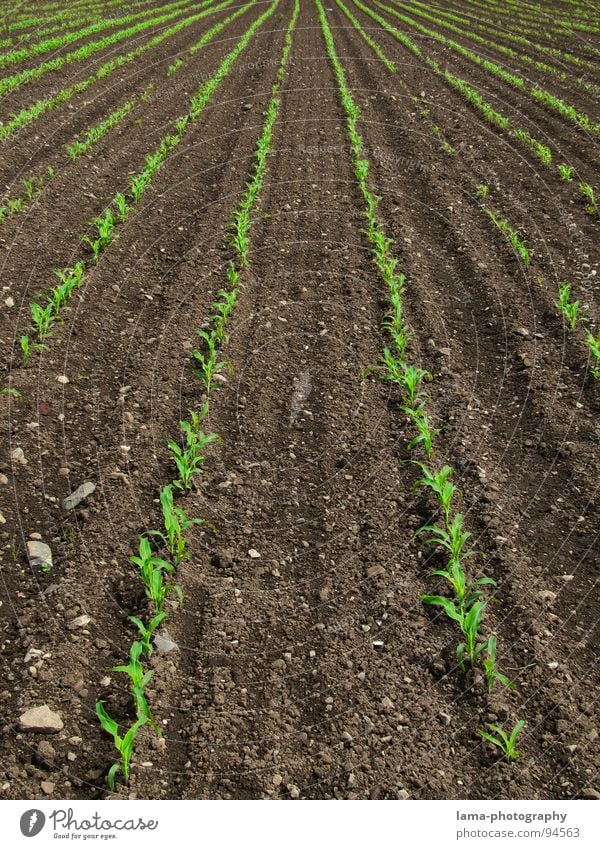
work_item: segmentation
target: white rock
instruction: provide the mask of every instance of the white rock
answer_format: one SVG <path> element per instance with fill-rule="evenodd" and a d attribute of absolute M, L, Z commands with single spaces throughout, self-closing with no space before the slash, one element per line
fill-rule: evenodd
<path fill-rule="evenodd" d="M 5 300 L 4 302 L 6 306 L 10 308 L 14 306 L 14 299 L 12 296 L 8 296 Z"/>
<path fill-rule="evenodd" d="M 68 384 L 70 382 L 68 377 L 65 375 L 61 375 L 57 376 L 57 382 L 64 385 Z"/>
<path fill-rule="evenodd" d="M 27 554 L 30 565 L 34 567 L 44 567 L 51 569 L 53 565 L 52 552 L 49 546 L 46 544 L 37 540 L 28 540 L 26 545 L 27 547 Z"/>
<path fill-rule="evenodd" d="M 64 726 L 61 718 L 59 714 L 51 710 L 47 704 L 30 708 L 19 717 L 19 724 L 20 730 L 25 731 L 48 733 L 52 733 L 60 731 Z"/>
<path fill-rule="evenodd" d="M 249 549 L 248 554 L 251 559 L 259 559 L 261 556 L 259 552 L 256 549 L 253 548 Z"/>
<path fill-rule="evenodd" d="M 4 524 L 6 523 L 6 519 L 1 511 L 0 512 L 0 524 Z"/>
<path fill-rule="evenodd" d="M 87 626 L 92 620 L 92 617 L 86 614 L 84 614 L 77 617 L 70 622 L 67 626 L 69 630 L 73 630 Z"/>
<path fill-rule="evenodd" d="M 87 481 L 79 486 L 73 493 L 64 499 L 62 503 L 63 509 L 68 511 L 73 509 L 76 507 L 96 490 L 96 486 L 93 482 Z"/>
<path fill-rule="evenodd" d="M 175 650 L 179 650 L 177 643 L 171 638 L 167 631 L 163 631 L 162 633 L 158 633 L 154 638 L 154 643 L 159 652 L 164 653 L 168 653 Z"/>
<path fill-rule="evenodd" d="M 11 459 L 15 462 L 17 462 L 23 465 L 27 464 L 27 461 L 24 455 L 23 449 L 17 446 L 11 453 Z"/>

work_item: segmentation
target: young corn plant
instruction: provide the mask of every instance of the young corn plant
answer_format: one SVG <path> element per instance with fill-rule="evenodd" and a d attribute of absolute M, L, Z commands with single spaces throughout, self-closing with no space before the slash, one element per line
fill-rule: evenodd
<path fill-rule="evenodd" d="M 110 717 L 106 710 L 102 701 L 97 701 L 96 706 L 96 714 L 103 729 L 113 737 L 114 745 L 120 757 L 120 762 L 112 765 L 107 775 L 107 783 L 110 790 L 115 791 L 115 779 L 120 770 L 122 774 L 124 781 L 128 782 L 135 739 L 140 729 L 146 722 L 145 717 L 140 717 L 128 730 L 123 737 L 120 736 L 117 722 Z"/>
<path fill-rule="evenodd" d="M 489 185 L 481 183 L 477 185 L 475 194 L 478 199 L 483 200 L 487 199 L 489 192 Z"/>
<path fill-rule="evenodd" d="M 130 561 L 138 568 L 145 587 L 146 596 L 154 605 L 157 614 L 163 611 L 166 595 L 172 591 L 177 595 L 179 602 L 183 604 L 183 594 L 180 586 L 175 584 L 164 584 L 164 573 L 173 574 L 175 570 L 172 564 L 153 554 L 148 538 L 142 534 L 139 543 L 139 555 L 129 557 Z"/>
<path fill-rule="evenodd" d="M 188 519 L 183 509 L 175 506 L 173 492 L 173 484 L 168 484 L 160 491 L 160 501 L 163 515 L 164 531 L 154 531 L 153 533 L 161 538 L 168 549 L 170 554 L 173 558 L 176 566 L 179 566 L 183 559 L 189 556 L 187 549 L 187 544 L 185 533 L 191 526 L 204 524 L 202 519 Z"/>
<path fill-rule="evenodd" d="M 152 637 L 155 631 L 167 616 L 166 612 L 162 611 L 155 615 L 147 625 L 138 617 L 130 615 L 129 620 L 135 624 L 139 630 L 143 652 L 144 656 L 150 656 L 153 651 L 152 642 Z"/>
<path fill-rule="evenodd" d="M 48 335 L 51 327 L 54 322 L 54 317 L 51 305 L 49 305 L 44 308 L 34 301 L 30 305 L 30 311 L 31 317 L 37 338 L 39 342 L 43 342 Z"/>
<path fill-rule="evenodd" d="M 130 649 L 130 660 L 128 665 L 119 665 L 112 668 L 113 672 L 121 672 L 128 675 L 130 681 L 132 694 L 138 719 L 142 718 L 150 724 L 159 736 L 162 734 L 160 728 L 152 716 L 145 694 L 145 689 L 153 674 L 151 670 L 145 673 L 140 659 L 144 651 L 142 643 L 138 641 L 134 641 Z"/>
<path fill-rule="evenodd" d="M 28 334 L 23 334 L 20 338 L 20 344 L 21 350 L 23 357 L 23 365 L 26 366 L 28 362 L 31 355 L 31 343 Z"/>
<path fill-rule="evenodd" d="M 600 380 L 600 329 L 596 336 L 588 330 L 586 333 L 586 343 L 590 351 L 592 358 L 592 367 L 591 369 L 594 379 Z"/>
<path fill-rule="evenodd" d="M 439 503 L 443 510 L 446 528 L 451 528 L 450 515 L 452 500 L 456 491 L 456 489 L 449 479 L 455 470 L 451 467 L 445 464 L 439 472 L 432 471 L 424 464 L 420 462 L 416 461 L 422 473 L 422 477 L 414 483 L 414 487 L 415 491 L 419 486 L 427 487 L 437 496 Z"/>
<path fill-rule="evenodd" d="M 467 609 L 462 609 L 450 599 L 443 596 L 431 595 L 422 595 L 421 600 L 426 604 L 441 607 L 449 618 L 457 622 L 464 637 L 464 642 L 459 643 L 456 652 L 457 662 L 461 669 L 465 672 L 465 656 L 474 668 L 479 655 L 486 649 L 487 641 L 479 641 L 481 623 L 486 605 L 485 601 L 476 601 Z"/>
<path fill-rule="evenodd" d="M 205 353 L 195 348 L 193 352 L 193 357 L 200 367 L 194 372 L 203 382 L 207 397 L 214 390 L 215 376 L 224 370 L 230 370 L 230 366 L 227 362 L 219 360 L 217 346 L 219 341 L 218 334 L 214 329 L 210 332 L 200 329 L 196 331 L 205 343 L 206 349 Z"/>
<path fill-rule="evenodd" d="M 587 202 L 585 209 L 586 213 L 593 217 L 598 216 L 599 213 L 595 198 L 594 188 L 589 184 L 584 182 L 580 182 L 579 187 L 581 193 Z"/>
<path fill-rule="evenodd" d="M 410 417 L 418 433 L 409 442 L 407 448 L 412 450 L 421 444 L 427 460 L 431 458 L 433 451 L 433 440 L 439 433 L 438 429 L 431 429 L 428 416 L 424 411 L 423 404 L 417 407 L 403 406 L 402 411 Z"/>
<path fill-rule="evenodd" d="M 571 166 L 564 164 L 559 164 L 558 169 L 560 174 L 561 180 L 567 182 L 572 182 L 575 170 L 573 166 Z"/>
<path fill-rule="evenodd" d="M 496 668 L 497 641 L 495 636 L 491 635 L 488 639 L 486 645 L 485 655 L 482 659 L 483 666 L 485 671 L 488 693 L 491 694 L 495 683 L 497 682 L 512 690 L 516 690 L 516 685 L 506 676 L 499 672 Z"/>
<path fill-rule="evenodd" d="M 191 483 L 193 475 L 200 471 L 205 461 L 204 451 L 207 445 L 219 439 L 218 434 L 214 433 L 205 434 L 200 428 L 200 421 L 206 415 L 207 409 L 206 404 L 200 414 L 190 411 L 191 421 L 184 420 L 180 421 L 180 427 L 185 439 L 185 446 L 183 447 L 173 440 L 168 440 L 168 447 L 171 458 L 175 464 L 180 478 L 174 482 L 172 486 L 183 491 L 191 490 Z"/>
<path fill-rule="evenodd" d="M 558 300 L 555 305 L 567 320 L 571 331 L 575 330 L 579 315 L 582 308 L 579 300 L 571 301 L 571 285 L 562 281 L 559 285 Z"/>
<path fill-rule="evenodd" d="M 496 725 L 488 723 L 487 726 L 495 733 L 493 734 L 480 729 L 479 733 L 483 738 L 501 750 L 504 757 L 509 763 L 513 762 L 519 758 L 521 753 L 517 748 L 517 741 L 520 734 L 526 724 L 522 719 L 516 723 L 509 736 L 503 729 Z"/>

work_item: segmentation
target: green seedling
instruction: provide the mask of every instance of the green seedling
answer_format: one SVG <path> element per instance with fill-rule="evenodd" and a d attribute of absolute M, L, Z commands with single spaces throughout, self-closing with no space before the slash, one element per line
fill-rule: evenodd
<path fill-rule="evenodd" d="M 496 666 L 496 656 L 497 644 L 496 637 L 492 635 L 488 638 L 486 646 L 486 654 L 482 661 L 485 670 L 488 693 L 491 694 L 496 681 L 501 684 L 512 690 L 516 690 L 516 685 L 508 677 L 497 671 Z"/>
<path fill-rule="evenodd" d="M 139 717 L 122 738 L 119 734 L 118 725 L 108 714 L 102 701 L 97 701 L 96 706 L 96 713 L 103 729 L 113 737 L 114 744 L 120 756 L 121 761 L 112 765 L 107 775 L 107 784 L 111 791 L 115 791 L 115 778 L 120 770 L 126 783 L 128 782 L 134 742 L 139 730 L 147 721 L 144 717 Z"/>
<path fill-rule="evenodd" d="M 130 649 L 130 661 L 128 665 L 119 665 L 112 668 L 113 672 L 121 672 L 128 675 L 131 683 L 131 692 L 134 700 L 136 711 L 136 715 L 138 719 L 143 718 L 150 724 L 159 736 L 161 735 L 161 730 L 152 716 L 145 694 L 145 689 L 153 674 L 151 670 L 145 673 L 140 659 L 144 651 L 142 643 L 138 641 L 134 641 Z"/>
<path fill-rule="evenodd" d="M 30 303 L 30 310 L 31 316 L 38 340 L 42 342 L 47 336 L 51 327 L 54 322 L 54 318 L 51 305 L 43 308 L 36 302 Z"/>
<path fill-rule="evenodd" d="M 579 185 L 580 191 L 588 203 L 585 208 L 586 213 L 592 216 L 598 216 L 598 208 L 596 204 L 594 191 L 592 186 L 582 181 Z"/>
<path fill-rule="evenodd" d="M 119 192 L 114 197 L 113 201 L 117 209 L 118 214 L 120 221 L 124 222 L 127 218 L 129 210 L 125 195 Z"/>
<path fill-rule="evenodd" d="M 7 387 L 0 390 L 0 395 L 11 396 L 18 400 L 22 400 L 23 396 L 16 388 L 11 387 Z"/>
<path fill-rule="evenodd" d="M 420 486 L 425 486 L 432 490 L 437 496 L 438 500 L 444 511 L 445 524 L 447 528 L 451 527 L 450 517 L 451 503 L 456 490 L 455 486 L 448 480 L 454 471 L 452 467 L 446 465 L 438 472 L 432 471 L 423 463 L 417 462 L 423 476 L 415 482 L 414 487 L 415 491 Z"/>
<path fill-rule="evenodd" d="M 422 405 L 425 395 L 424 393 L 420 391 L 420 387 L 423 381 L 432 379 L 431 373 L 416 366 L 412 365 L 404 364 L 402 372 L 400 376 L 400 383 L 404 393 L 406 405 L 415 408 Z"/>
<path fill-rule="evenodd" d="M 140 633 L 143 652 L 144 656 L 150 656 L 153 651 L 151 640 L 154 632 L 167 616 L 166 612 L 162 611 L 152 618 L 147 626 L 139 617 L 131 616 L 128 619 L 136 625 Z"/>
<path fill-rule="evenodd" d="M 519 758 L 522 753 L 516 749 L 518 737 L 525 726 L 525 722 L 520 720 L 515 725 L 509 736 L 503 729 L 496 725 L 488 723 L 487 725 L 495 734 L 491 734 L 481 729 L 479 733 L 484 739 L 496 746 L 502 751 L 504 757 L 509 763 L 513 762 Z"/>
<path fill-rule="evenodd" d="M 167 75 L 170 76 L 175 73 L 176 73 L 179 68 L 183 65 L 183 60 L 180 58 L 173 63 L 168 67 Z"/>
<path fill-rule="evenodd" d="M 571 285 L 567 283 L 563 282 L 559 284 L 558 300 L 556 306 L 566 318 L 569 324 L 571 331 L 575 330 L 581 307 L 579 300 L 570 301 L 571 291 Z"/>
<path fill-rule="evenodd" d="M 193 350 L 193 357 L 200 366 L 199 370 L 194 371 L 204 384 L 207 396 L 213 391 L 215 376 L 224 370 L 231 370 L 230 366 L 227 362 L 218 360 L 218 356 L 217 345 L 219 340 L 217 333 L 214 329 L 210 333 L 200 328 L 197 332 L 205 343 L 207 351 L 204 353 L 197 349 Z"/>
<path fill-rule="evenodd" d="M 229 291 L 223 289 L 218 292 L 218 300 L 212 304 L 213 313 L 212 317 L 213 333 L 216 342 L 221 343 L 225 337 L 225 327 L 236 305 L 237 299 L 237 290 L 233 289 Z M 228 271 L 231 271 L 232 266 L 230 265 Z"/>
<path fill-rule="evenodd" d="M 26 366 L 30 357 L 31 353 L 31 346 L 29 336 L 23 333 L 20 338 L 20 345 L 23 357 L 23 365 Z"/>
<path fill-rule="evenodd" d="M 588 331 L 586 333 L 586 343 L 589 349 L 593 359 L 592 368 L 592 375 L 596 380 L 600 380 L 600 329 L 595 337 L 592 332 Z"/>
<path fill-rule="evenodd" d="M 427 543 L 434 544 L 443 548 L 449 553 L 451 559 L 459 562 L 463 559 L 473 556 L 473 552 L 465 552 L 464 549 L 467 542 L 471 536 L 471 533 L 463 530 L 463 516 L 459 513 L 454 516 L 451 524 L 446 528 L 442 528 L 436 525 L 425 525 L 416 532 L 416 536 L 427 532 L 432 535 L 427 539 Z"/>
<path fill-rule="evenodd" d="M 170 456 L 177 468 L 179 479 L 173 483 L 175 488 L 185 491 L 191 489 L 191 481 L 194 474 L 200 471 L 205 461 L 204 450 L 206 446 L 219 438 L 217 433 L 205 434 L 200 428 L 200 420 L 206 415 L 207 409 L 206 404 L 200 415 L 190 411 L 191 421 L 181 420 L 180 427 L 185 439 L 185 448 L 173 440 L 168 440 L 168 445 Z"/>
<path fill-rule="evenodd" d="M 489 185 L 481 183 L 477 185 L 476 190 L 476 197 L 481 200 L 487 199 L 489 192 Z"/>
<path fill-rule="evenodd" d="M 568 182 L 572 181 L 575 171 L 574 167 L 564 164 L 559 164 L 558 168 L 560 175 L 562 181 Z"/>
<path fill-rule="evenodd" d="M 27 179 L 22 179 L 21 182 L 24 188 L 27 200 L 31 201 L 34 197 L 36 189 L 37 184 L 35 178 L 31 178 Z"/>
<path fill-rule="evenodd" d="M 429 419 L 422 406 L 415 407 L 403 406 L 402 409 L 412 420 L 417 430 L 417 435 L 410 440 L 407 447 L 411 451 L 420 444 L 423 448 L 426 458 L 430 460 L 433 450 L 433 439 L 440 431 L 436 429 L 432 430 L 429 423 Z"/>
<path fill-rule="evenodd" d="M 7 204 L 10 216 L 11 215 L 15 214 L 21 210 L 23 206 L 23 201 L 21 197 L 16 199 L 7 199 Z"/>
<path fill-rule="evenodd" d="M 482 601 L 475 601 L 466 611 L 457 606 L 454 601 L 443 596 L 431 595 L 422 595 L 421 600 L 426 604 L 441 607 L 449 618 L 458 623 L 465 640 L 458 644 L 456 654 L 458 664 L 463 671 L 465 670 L 465 655 L 473 667 L 478 657 L 487 646 L 487 642 L 478 642 L 480 625 L 482 621 L 486 603 Z"/>
<path fill-rule="evenodd" d="M 173 484 L 168 484 L 160 491 L 160 501 L 163 515 L 164 531 L 154 531 L 153 533 L 161 538 L 167 547 L 177 567 L 188 554 L 185 533 L 191 526 L 203 524 L 203 519 L 188 519 L 183 509 L 174 505 Z"/>
<path fill-rule="evenodd" d="M 183 601 L 183 594 L 180 585 L 164 584 L 164 572 L 172 574 L 175 570 L 172 564 L 153 554 L 148 538 L 142 534 L 139 541 L 139 555 L 130 557 L 130 561 L 138 568 L 144 585 L 147 598 L 151 600 L 155 607 L 156 613 L 162 612 L 166 595 L 171 591 L 175 592 L 181 605 Z"/>

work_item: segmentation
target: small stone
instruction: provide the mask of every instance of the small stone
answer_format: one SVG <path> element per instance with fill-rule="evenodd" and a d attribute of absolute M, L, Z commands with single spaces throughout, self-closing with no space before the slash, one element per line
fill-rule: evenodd
<path fill-rule="evenodd" d="M 64 510 L 69 511 L 76 507 L 96 490 L 96 486 L 93 482 L 87 481 L 79 486 L 74 492 L 63 500 L 62 505 Z"/>
<path fill-rule="evenodd" d="M 277 787 L 281 785 L 283 781 L 283 777 L 279 774 L 274 774 L 272 778 L 272 782 L 275 787 Z"/>
<path fill-rule="evenodd" d="M 42 539 L 42 535 L 37 532 L 33 532 L 29 534 L 29 539 L 41 541 Z"/>
<path fill-rule="evenodd" d="M 251 559 L 260 559 L 261 555 L 260 554 L 256 549 L 252 548 L 248 550 L 248 554 Z"/>
<path fill-rule="evenodd" d="M 59 375 L 58 377 L 57 375 L 57 380 L 60 384 L 65 385 L 69 383 L 69 378 L 65 375 Z"/>
<path fill-rule="evenodd" d="M 342 741 L 348 744 L 352 743 L 354 739 L 352 735 L 347 731 L 343 731 L 345 732 L 342 732 L 341 737 Z"/>
<path fill-rule="evenodd" d="M 557 594 L 549 590 L 543 590 L 538 593 L 538 598 L 548 605 L 550 605 L 556 600 Z"/>
<path fill-rule="evenodd" d="M 525 338 L 529 337 L 530 333 L 529 332 L 526 328 L 522 327 L 515 329 L 515 334 Z"/>
<path fill-rule="evenodd" d="M 449 725 L 451 722 L 451 718 L 449 714 L 445 712 L 439 712 L 438 714 L 438 718 L 443 725 Z"/>
<path fill-rule="evenodd" d="M 14 299 L 12 296 L 8 296 L 5 300 L 4 302 L 7 307 L 10 308 L 14 306 Z"/>
<path fill-rule="evenodd" d="M 55 785 L 52 781 L 41 781 L 41 789 L 46 795 L 50 796 L 54 793 Z"/>
<path fill-rule="evenodd" d="M 448 347 L 438 348 L 438 352 L 441 356 L 448 357 L 448 359 L 451 355 L 451 351 Z"/>
<path fill-rule="evenodd" d="M 367 577 L 372 578 L 381 576 L 385 575 L 385 568 L 379 564 L 368 567 L 367 572 Z"/>
<path fill-rule="evenodd" d="M 22 448 L 18 447 L 11 452 L 11 459 L 15 462 L 17 462 L 22 465 L 26 465 L 28 461 L 26 459 Z"/>
<path fill-rule="evenodd" d="M 58 475 L 61 477 L 68 477 L 70 473 L 70 469 L 67 467 L 62 467 L 58 469 Z"/>
<path fill-rule="evenodd" d="M 300 790 L 297 786 L 292 784 L 288 784 L 287 787 L 289 794 L 290 792 L 290 797 L 293 799 L 299 799 L 300 797 Z"/>
<path fill-rule="evenodd" d="M 248 111 L 252 109 L 252 104 L 250 103 L 247 103 L 243 104 L 242 108 L 244 111 Z"/>
<path fill-rule="evenodd" d="M 19 717 L 19 727 L 21 731 L 27 731 L 45 733 L 54 733 L 60 731 L 64 726 L 61 718 L 59 714 L 51 710 L 47 704 L 30 708 Z"/>
<path fill-rule="evenodd" d="M 92 617 L 87 614 L 83 614 L 73 619 L 67 626 L 69 630 L 74 630 L 85 627 L 92 621 Z"/>
<path fill-rule="evenodd" d="M 2 512 L 0 510 L 0 524 L 6 524 L 6 519 Z"/>
<path fill-rule="evenodd" d="M 37 749 L 37 753 L 40 759 L 46 762 L 51 763 L 55 760 L 56 756 L 56 751 L 52 745 L 48 741 L 44 740 L 38 744 Z"/>
<path fill-rule="evenodd" d="M 159 652 L 165 654 L 179 649 L 179 647 L 175 641 L 171 638 L 167 631 L 163 631 L 162 633 L 158 633 L 154 638 L 154 643 Z"/>
<path fill-rule="evenodd" d="M 581 795 L 580 793 L 582 799 L 600 800 L 600 792 L 594 788 L 590 787 L 582 788 Z"/>
<path fill-rule="evenodd" d="M 403 788 L 398 791 L 398 799 L 406 800 L 410 798 L 410 794 L 409 793 L 406 789 Z"/>
<path fill-rule="evenodd" d="M 0 485 L 7 485 L 8 483 L 8 478 L 5 474 L 1 473 L 0 474 Z"/>
<path fill-rule="evenodd" d="M 352 788 L 356 787 L 357 783 L 357 781 L 356 777 L 354 773 L 350 773 L 348 776 L 347 783 L 348 788 L 352 789 Z"/>
<path fill-rule="evenodd" d="M 379 650 L 383 649 L 384 645 L 384 641 L 380 640 L 375 640 L 372 642 L 373 648 Z"/>
<path fill-rule="evenodd" d="M 385 709 L 389 710 L 394 708 L 394 704 L 390 698 L 386 696 L 381 701 L 381 706 Z"/>
<path fill-rule="evenodd" d="M 52 552 L 49 546 L 42 542 L 35 540 L 28 540 L 26 545 L 28 561 L 32 567 L 40 567 L 46 569 L 51 569 L 53 566 Z"/>

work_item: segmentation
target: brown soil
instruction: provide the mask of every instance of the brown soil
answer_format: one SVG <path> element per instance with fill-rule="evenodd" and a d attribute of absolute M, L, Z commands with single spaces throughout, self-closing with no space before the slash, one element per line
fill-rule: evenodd
<path fill-rule="evenodd" d="M 179 648 L 153 655 L 149 700 L 165 736 L 142 732 L 130 784 L 120 794 L 149 798 L 574 798 L 597 788 L 599 400 L 581 339 L 565 330 L 553 304 L 558 280 L 570 279 L 598 324 L 596 223 L 572 202 L 572 192 L 527 162 L 444 85 L 355 7 L 353 12 L 399 67 L 396 75 L 388 73 L 335 5 L 327 12 L 342 63 L 363 115 L 360 126 L 383 219 L 407 276 L 406 311 L 415 334 L 412 351 L 432 374 L 428 405 L 439 433 L 436 460 L 455 466 L 462 511 L 479 555 L 471 567 L 499 582 L 487 621 L 498 637 L 501 667 L 519 686 L 487 697 L 482 681 L 455 668 L 455 628 L 420 602 L 421 593 L 444 588 L 426 575 L 441 562 L 413 534 L 431 515 L 431 504 L 412 489 L 416 476 L 406 445 L 409 431 L 395 393 L 361 372 L 381 354 L 386 291 L 371 261 L 338 91 L 312 2 L 302 1 L 264 185 L 253 219 L 251 261 L 230 327 L 226 352 L 234 371 L 212 399 L 209 426 L 221 436 L 184 508 L 211 523 L 190 532 L 191 557 L 177 570 L 185 604 L 171 611 L 166 629 Z M 0 320 L 4 377 L 23 397 L 0 394 L 1 625 L 5 680 L 0 692 L 3 739 L 0 786 L 4 798 L 102 798 L 112 745 L 94 717 L 98 698 L 123 722 L 131 720 L 130 695 L 114 664 L 124 663 L 135 632 L 127 617 L 146 611 L 141 583 L 129 561 L 141 532 L 159 526 L 158 490 L 173 477 L 164 446 L 187 409 L 200 405 L 201 387 L 190 362 L 197 331 L 226 280 L 228 220 L 247 180 L 293 6 L 284 1 L 250 43 L 204 113 L 163 167 L 52 337 L 48 351 L 23 368 L 15 351 L 31 295 L 50 287 L 53 269 L 80 255 L 79 234 L 154 147 L 195 90 L 266 6 L 258 3 L 171 78 L 166 67 L 232 7 L 191 27 L 75 104 L 49 113 L 3 149 L 2 180 L 57 161 L 63 144 L 152 81 L 156 95 L 76 163 L 66 162 L 30 211 L 1 223 L 3 286 Z M 482 179 L 492 186 L 490 202 L 528 235 L 534 258 L 526 271 L 473 197 Z M 593 147 L 561 121 L 503 89 L 502 94 L 590 168 Z M 526 719 L 519 762 L 502 764 L 476 733 L 489 721 L 508 725 Z M 63 717 L 64 730 L 47 738 L 17 730 L 22 711 L 45 702 Z M 55 567 L 47 575 L 29 566 L 23 549 L 32 532 L 52 546 Z M 85 480 L 96 482 L 96 493 L 70 514 L 60 501 Z M 435 124 L 457 151 L 450 157 L 430 130 Z M 92 618 L 83 629 L 71 625 L 82 613 Z M 27 465 L 10 459 L 22 447 Z M 463 74 L 481 84 L 475 66 Z"/>

